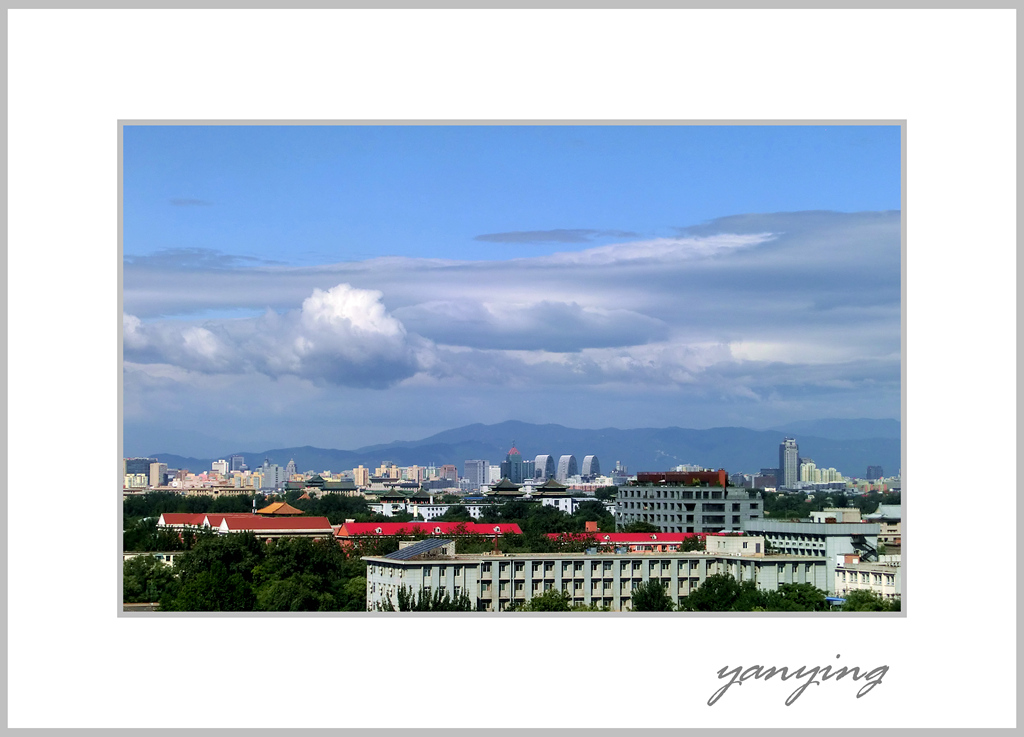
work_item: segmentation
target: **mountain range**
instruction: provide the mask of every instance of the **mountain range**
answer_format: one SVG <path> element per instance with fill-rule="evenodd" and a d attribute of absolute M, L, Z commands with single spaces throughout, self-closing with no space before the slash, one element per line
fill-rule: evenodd
<path fill-rule="evenodd" d="M 818 467 L 834 467 L 845 476 L 864 477 L 868 465 L 882 466 L 885 475 L 894 475 L 901 469 L 901 423 L 895 420 L 849 419 L 825 419 L 788 424 L 775 428 L 756 430 L 738 426 L 706 429 L 662 428 L 578 430 L 555 424 L 537 425 L 513 420 L 492 425 L 474 424 L 441 432 L 421 440 L 392 442 L 348 450 L 325 449 L 308 446 L 251 451 L 232 451 L 214 458 L 193 458 L 161 453 L 150 454 L 172 468 L 186 468 L 194 472 L 210 469 L 213 460 L 241 454 L 251 469 L 262 464 L 265 458 L 282 466 L 294 459 L 297 469 L 340 472 L 361 465 L 374 469 L 386 460 L 401 466 L 455 464 L 462 475 L 466 459 L 484 459 L 496 464 L 503 460 L 514 443 L 524 458 L 531 461 L 538 454 L 560 455 L 573 453 L 581 466 L 585 455 L 597 455 L 603 473 L 611 471 L 617 461 L 625 465 L 629 472 L 667 470 L 682 463 L 725 469 L 731 473 L 751 473 L 778 465 L 778 445 L 787 436 L 796 438 L 802 458 L 813 459 Z"/>

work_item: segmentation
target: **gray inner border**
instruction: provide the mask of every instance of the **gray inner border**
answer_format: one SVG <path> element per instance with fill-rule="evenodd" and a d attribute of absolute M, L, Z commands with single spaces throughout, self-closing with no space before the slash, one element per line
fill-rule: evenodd
<path fill-rule="evenodd" d="M 526 120 L 514 121 L 492 120 L 258 120 L 118 120 L 118 313 L 116 317 L 118 329 L 118 363 L 123 367 L 123 299 L 124 277 L 123 206 L 123 134 L 124 126 L 347 126 L 616 126 L 897 126 L 901 128 L 901 499 L 901 525 L 905 525 L 906 505 L 903 479 L 906 468 L 907 305 L 906 300 L 907 275 L 906 190 L 907 120 L 718 120 Z M 413 616 L 453 619 L 472 617 L 508 622 L 510 617 L 534 617 L 559 618 L 583 616 L 609 618 L 621 617 L 623 613 L 518 613 L 476 612 L 461 614 L 430 612 L 380 614 L 371 612 L 300 612 L 292 613 L 258 612 L 123 612 L 123 536 L 119 535 L 117 546 L 117 617 L 122 618 L 173 618 L 188 617 L 219 618 L 252 617 L 291 618 L 373 618 Z M 901 612 L 888 613 L 866 612 L 789 613 L 780 612 L 634 612 L 629 617 L 650 617 L 680 621 L 693 618 L 785 618 L 800 619 L 824 617 L 882 619 L 907 618 L 905 557 L 902 562 Z M 118 427 L 117 490 L 124 484 L 120 472 L 123 455 L 123 369 L 118 374 Z M 118 531 L 123 530 L 123 505 L 119 492 L 117 500 Z"/>

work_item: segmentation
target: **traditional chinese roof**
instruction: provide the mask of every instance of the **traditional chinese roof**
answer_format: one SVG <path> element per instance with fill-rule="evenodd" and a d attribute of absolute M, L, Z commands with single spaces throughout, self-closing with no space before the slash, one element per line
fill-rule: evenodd
<path fill-rule="evenodd" d="M 302 510 L 296 508 L 284 502 L 275 502 L 257 511 L 257 514 L 266 515 L 299 515 L 303 514 Z"/>
<path fill-rule="evenodd" d="M 494 495 L 499 494 L 521 496 L 523 493 L 520 486 L 512 482 L 507 477 L 503 477 L 500 481 L 491 488 L 487 495 Z"/>

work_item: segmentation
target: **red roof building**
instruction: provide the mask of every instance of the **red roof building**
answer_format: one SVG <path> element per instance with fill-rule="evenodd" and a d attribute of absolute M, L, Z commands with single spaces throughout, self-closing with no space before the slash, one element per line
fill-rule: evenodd
<path fill-rule="evenodd" d="M 522 534 L 520 527 L 513 523 L 477 523 L 437 521 L 433 522 L 406 522 L 396 523 L 374 522 L 366 523 L 346 522 L 337 531 L 337 538 L 410 536 L 422 534 L 448 536 L 473 534 L 491 536 L 505 534 Z"/>
<path fill-rule="evenodd" d="M 270 539 L 286 537 L 332 538 L 334 531 L 327 517 L 302 517 L 270 518 L 253 515 L 242 517 L 225 515 L 217 529 L 220 534 L 228 534 L 236 532 L 253 532 L 259 539 Z"/>
<path fill-rule="evenodd" d="M 701 539 L 706 536 L 702 533 L 612 533 L 598 532 L 596 533 L 549 533 L 548 537 L 553 540 L 560 541 L 575 541 L 593 538 L 597 547 L 625 547 L 631 552 L 671 552 L 678 551 L 683 542 L 694 537 Z"/>

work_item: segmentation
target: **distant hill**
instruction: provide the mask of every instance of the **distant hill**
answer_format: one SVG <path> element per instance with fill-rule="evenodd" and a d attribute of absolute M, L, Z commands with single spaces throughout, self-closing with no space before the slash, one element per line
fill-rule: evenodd
<path fill-rule="evenodd" d="M 890 419 L 821 419 L 787 424 L 772 429 L 788 433 L 793 436 L 802 435 L 807 435 L 838 440 L 846 440 L 876 438 L 901 439 L 901 421 Z"/>
<path fill-rule="evenodd" d="M 462 475 L 466 459 L 487 459 L 494 465 L 502 461 L 514 441 L 524 458 L 531 461 L 537 454 L 574 455 L 581 465 L 585 455 L 596 454 L 605 474 L 620 460 L 632 473 L 645 470 L 663 470 L 686 463 L 747 473 L 778 465 L 778 445 L 786 435 L 796 437 L 802 457 L 812 458 L 819 467 L 834 467 L 846 476 L 864 477 L 868 465 L 881 465 L 886 474 L 895 474 L 902 464 L 898 422 L 889 420 L 821 420 L 821 429 L 828 435 L 797 432 L 801 425 L 814 423 L 795 423 L 779 429 L 761 430 L 733 427 L 698 430 L 674 427 L 630 429 L 607 428 L 595 430 L 575 429 L 553 424 L 537 425 L 513 420 L 493 425 L 476 424 L 448 430 L 417 441 L 402 441 L 350 450 L 325 449 L 308 446 L 251 452 L 233 451 L 217 457 L 242 454 L 251 469 L 262 464 L 264 458 L 283 466 L 293 458 L 299 471 L 347 470 L 359 465 L 374 468 L 386 460 L 402 466 L 454 464 Z M 213 460 L 157 453 L 152 455 L 172 468 L 209 469 Z M 873 425 L 856 423 L 878 423 L 879 432 L 893 433 L 890 423 L 896 423 L 896 436 L 860 436 Z"/>

